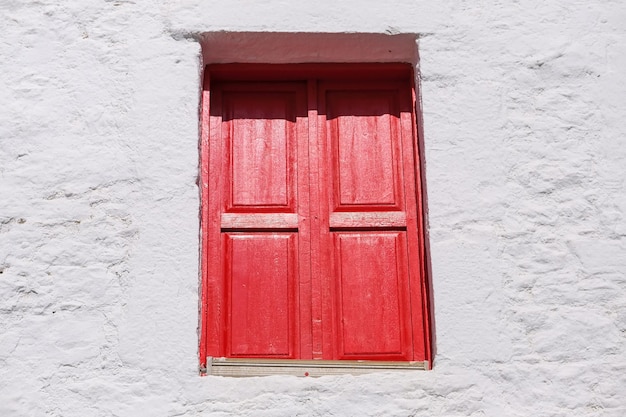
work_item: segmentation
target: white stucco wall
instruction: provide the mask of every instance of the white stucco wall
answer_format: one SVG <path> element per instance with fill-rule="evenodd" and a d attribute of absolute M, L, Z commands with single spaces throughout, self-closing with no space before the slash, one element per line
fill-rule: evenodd
<path fill-rule="evenodd" d="M 427 1 L 252 1 L 2 0 L 0 12 L 0 416 L 307 416 L 626 416 L 626 145 L 626 2 L 619 0 Z M 428 372 L 311 378 L 279 377 L 236 379 L 198 376 L 198 113 L 200 49 L 196 34 L 223 31 L 419 33 L 436 341 L 435 368 Z"/>

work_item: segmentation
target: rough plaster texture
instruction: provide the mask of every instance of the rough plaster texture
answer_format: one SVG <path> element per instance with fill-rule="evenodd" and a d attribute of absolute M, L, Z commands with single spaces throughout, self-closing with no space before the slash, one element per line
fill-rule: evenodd
<path fill-rule="evenodd" d="M 251 1 L 1 0 L 0 5 L 0 416 L 305 416 L 626 416 L 626 185 L 624 181 L 626 123 L 626 3 L 620 0 L 424 1 Z M 279 377 L 236 379 L 197 376 L 198 272 L 198 102 L 201 49 L 196 35 L 221 31 L 419 33 L 436 341 L 435 369 L 429 372 L 312 378 Z"/>

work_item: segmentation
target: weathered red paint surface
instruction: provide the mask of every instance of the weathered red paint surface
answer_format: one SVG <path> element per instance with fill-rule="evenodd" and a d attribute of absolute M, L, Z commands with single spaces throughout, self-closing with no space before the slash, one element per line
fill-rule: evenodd
<path fill-rule="evenodd" d="M 297 241 L 295 233 L 264 232 L 260 233 L 241 232 L 237 233 L 224 233 L 225 294 L 226 320 L 226 357 L 262 357 L 295 358 L 299 342 L 295 334 L 298 328 L 298 297 L 296 285 L 298 281 L 297 272 Z"/>
<path fill-rule="evenodd" d="M 357 67 L 351 66 L 273 66 L 258 66 L 256 73 L 247 66 L 214 67 L 215 81 L 210 87 L 205 79 L 202 132 L 203 214 L 203 300 L 201 358 L 209 356 L 326 359 L 430 360 L 429 334 L 425 288 L 422 217 L 420 212 L 419 175 L 410 75 L 407 66 L 397 65 Z"/>
<path fill-rule="evenodd" d="M 336 346 L 336 359 L 408 360 L 413 360 L 413 354 L 411 345 L 409 291 L 408 272 L 407 268 L 405 232 L 387 231 L 389 232 L 333 232 L 334 266 L 332 276 L 335 283 L 335 291 L 334 304 L 336 320 L 336 335 L 338 342 Z"/>

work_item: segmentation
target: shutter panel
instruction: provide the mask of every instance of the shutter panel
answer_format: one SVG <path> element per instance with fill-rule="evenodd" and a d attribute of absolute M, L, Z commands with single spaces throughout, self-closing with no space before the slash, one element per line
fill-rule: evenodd
<path fill-rule="evenodd" d="M 296 233 L 225 233 L 224 237 L 227 313 L 226 339 L 228 343 L 225 356 L 234 357 L 261 357 L 294 358 L 296 347 L 296 302 L 297 298 L 295 285 L 297 281 L 296 271 Z"/>
<path fill-rule="evenodd" d="M 327 155 L 326 161 L 328 226 L 326 237 L 329 265 L 326 284 L 330 300 L 326 303 L 327 315 L 333 323 L 326 329 L 332 333 L 332 337 L 327 337 L 326 348 L 332 343 L 333 359 L 414 360 L 411 331 L 410 272 L 407 238 L 407 218 L 415 215 L 415 198 L 405 192 L 404 152 L 413 157 L 411 131 L 403 132 L 400 116 L 401 110 L 406 111 L 407 97 L 399 83 L 321 83 L 319 92 L 320 112 L 325 115 L 324 131 L 322 135 Z"/>
<path fill-rule="evenodd" d="M 304 86 L 294 83 L 222 83 L 214 87 L 211 108 L 213 126 L 221 126 L 209 145 L 217 156 L 210 168 L 218 168 L 211 174 L 220 176 L 219 189 L 213 193 L 213 207 L 219 211 L 210 233 L 209 245 L 219 245 L 218 259 L 209 259 L 209 263 L 218 261 L 220 266 L 213 269 L 212 284 L 219 289 L 223 302 L 211 310 L 219 322 L 221 345 L 208 354 L 216 356 L 241 357 L 295 358 L 302 357 L 301 350 L 300 282 L 309 282 L 306 255 L 301 256 L 300 251 L 306 251 L 306 235 L 302 243 L 301 218 L 307 216 L 308 199 L 307 190 L 298 192 L 298 181 L 307 178 L 306 137 L 300 137 L 306 131 Z"/>

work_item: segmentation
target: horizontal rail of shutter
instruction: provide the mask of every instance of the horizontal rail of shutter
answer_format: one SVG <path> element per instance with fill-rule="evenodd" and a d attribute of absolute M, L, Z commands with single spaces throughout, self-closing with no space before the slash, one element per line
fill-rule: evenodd
<path fill-rule="evenodd" d="M 330 228 L 383 228 L 406 227 L 406 214 L 403 212 L 335 212 L 330 215 Z"/>
<path fill-rule="evenodd" d="M 257 229 L 261 228 L 266 229 L 298 229 L 298 215 L 291 213 L 267 213 L 257 214 L 225 213 L 221 215 L 221 229 Z"/>

